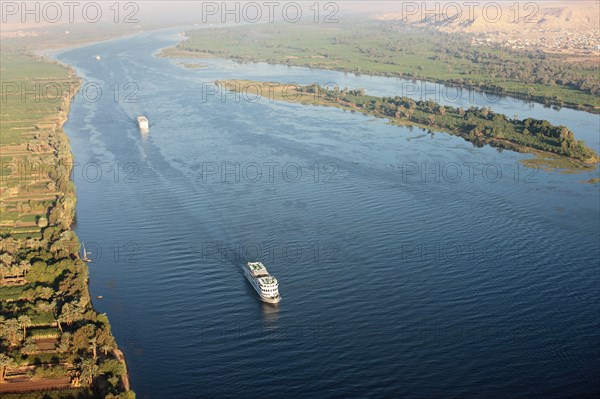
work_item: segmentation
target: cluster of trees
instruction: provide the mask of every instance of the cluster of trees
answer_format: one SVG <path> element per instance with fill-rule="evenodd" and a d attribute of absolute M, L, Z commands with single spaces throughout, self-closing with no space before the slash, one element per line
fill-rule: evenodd
<path fill-rule="evenodd" d="M 8 346 L 16 346 L 24 342 L 26 339 L 27 328 L 31 325 L 31 320 L 27 315 L 22 315 L 17 318 L 5 320 L 3 316 L 0 316 L 0 340 L 2 340 L 3 344 L 8 343 Z"/>
<path fill-rule="evenodd" d="M 392 65 L 398 65 L 397 58 L 398 54 L 407 55 L 422 55 L 424 50 L 433 49 L 433 53 L 429 58 L 435 61 L 441 61 L 448 66 L 467 66 L 466 73 L 471 76 L 464 79 L 448 79 L 446 83 L 465 87 L 469 87 L 500 94 L 509 91 L 503 81 L 511 80 L 526 84 L 537 84 L 549 86 L 561 86 L 577 90 L 593 95 L 600 95 L 600 83 L 598 79 L 599 65 L 584 66 L 580 64 L 566 62 L 541 51 L 531 51 L 494 48 L 485 48 L 471 45 L 471 36 L 464 34 L 452 34 L 416 29 L 404 29 L 401 35 L 393 35 L 394 40 L 389 40 L 390 31 L 371 35 L 364 33 L 345 40 L 338 37 L 333 38 L 333 44 L 354 44 L 358 51 L 376 62 Z M 371 43 L 368 47 L 365 42 Z"/>
<path fill-rule="evenodd" d="M 4 237 L 0 237 L 0 275 L 2 278 L 1 283 L 10 278 L 25 278 L 32 269 L 37 270 L 46 265 L 44 262 L 50 260 L 58 260 L 74 258 L 74 254 L 78 253 L 80 246 L 79 242 L 73 231 L 69 230 L 62 230 L 56 227 L 48 227 L 44 230 L 42 239 L 28 239 L 24 241 L 24 249 L 20 248 L 21 243 L 10 236 Z M 41 277 L 37 274 L 35 274 L 34 280 Z M 37 266 L 34 262 L 38 262 Z"/>
<path fill-rule="evenodd" d="M 600 83 L 597 78 L 600 70 L 597 66 L 584 70 L 581 65 L 568 63 L 556 60 L 541 51 L 535 52 L 500 52 L 492 50 L 487 50 L 467 45 L 445 46 L 443 50 L 449 59 L 466 60 L 474 65 L 476 73 L 494 78 L 506 78 L 529 84 L 540 84 L 550 86 L 556 85 L 568 87 L 594 95 L 600 95 Z M 443 57 L 441 54 L 433 57 Z M 496 88 L 502 91 L 502 86 Z M 519 58 L 516 63 L 514 58 Z"/>
<path fill-rule="evenodd" d="M 0 257 L 0 273 L 2 280 L 6 280 L 8 278 L 16 278 L 25 277 L 28 272 L 31 268 L 31 264 L 26 260 L 22 260 L 17 264 L 13 263 L 11 257 L 7 254 L 2 254 Z"/>
<path fill-rule="evenodd" d="M 104 375 L 113 391 L 117 395 L 120 389 L 121 379 L 125 372 L 124 364 L 110 357 L 116 347 L 116 343 L 105 318 L 90 316 L 89 311 L 79 304 L 65 303 L 58 315 L 57 323 L 61 328 L 60 338 L 55 345 L 55 351 L 61 360 L 71 365 L 67 370 L 74 381 L 74 386 L 89 385 L 100 375 Z M 26 365 L 30 364 L 29 357 L 40 353 L 34 338 L 27 336 L 27 329 L 33 325 L 30 317 L 22 315 L 17 318 L 4 319 L 0 316 L 0 347 L 7 353 L 2 359 L 5 368 L 21 364 Z M 2 379 L 7 371 L 2 370 Z M 9 355 L 19 351 L 20 355 Z"/>
<path fill-rule="evenodd" d="M 29 214 L 42 213 L 47 211 L 48 207 L 42 201 L 36 200 L 28 200 L 26 201 L 19 201 L 16 203 L 15 210 L 21 214 Z M 28 186 L 22 187 L 19 189 L 19 193 L 23 194 L 32 193 L 36 193 L 39 189 L 35 188 L 32 184 Z"/>
<path fill-rule="evenodd" d="M 0 309 L 0 383 L 4 380 L 8 369 L 32 364 L 32 360 L 48 353 L 48 347 L 41 351 L 36 342 L 41 337 L 50 336 L 57 337 L 52 352 L 56 363 L 66 364 L 61 375 L 70 375 L 73 387 L 90 387 L 100 375 L 103 379 L 107 398 L 135 398 L 133 393 L 123 392 L 123 376 L 126 368 L 113 354 L 117 346 L 106 317 L 95 312 L 91 305 L 87 285 L 87 266 L 75 256 L 80 247 L 76 235 L 70 230 L 65 230 L 55 226 L 50 226 L 43 230 L 41 239 L 16 240 L 10 236 L 0 238 L 0 264 L 7 277 L 18 274 L 26 276 L 26 285 L 17 287 L 20 291 L 11 298 L 5 298 Z M 33 374 L 39 377 L 51 377 L 61 373 L 61 367 L 51 367 L 39 366 Z M 49 335 L 42 335 L 49 330 L 55 332 Z"/>
<path fill-rule="evenodd" d="M 298 88 L 299 92 L 323 93 L 327 100 L 362 110 L 374 115 L 392 118 L 401 118 L 423 125 L 442 129 L 471 141 L 481 143 L 489 143 L 515 149 L 530 148 L 554 153 L 581 161 L 597 160 L 597 154 L 582 142 L 575 139 L 574 133 L 564 126 L 555 126 L 546 121 L 531 119 L 520 120 L 509 118 L 502 114 L 494 113 L 491 109 L 472 107 L 467 109 L 443 106 L 433 101 L 418 101 L 405 97 L 377 97 L 365 95 L 363 90 L 353 90 L 334 88 L 325 88 L 315 84 Z"/>
<path fill-rule="evenodd" d="M 19 241 L 11 237 L 6 237 L 4 238 L 0 237 L 0 274 L 1 278 L 0 282 L 4 283 L 6 279 L 24 278 L 31 269 L 31 264 L 29 260 L 24 258 L 19 258 L 17 257 L 20 247 Z"/>

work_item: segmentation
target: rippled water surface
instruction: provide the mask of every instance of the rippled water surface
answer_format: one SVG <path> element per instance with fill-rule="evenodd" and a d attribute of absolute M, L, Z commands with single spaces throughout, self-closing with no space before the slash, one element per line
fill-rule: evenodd
<path fill-rule="evenodd" d="M 599 186 L 581 183 L 599 172 L 575 175 L 525 169 L 517 163 L 530 155 L 477 147 L 459 138 L 416 128 L 390 126 L 383 120 L 333 109 L 285 103 L 235 101 L 232 96 L 206 95 L 206 85 L 221 77 L 307 83 L 336 82 L 342 86 L 366 88 L 368 93 L 394 96 L 403 81 L 265 64 L 240 65 L 224 60 L 187 60 L 207 67 L 185 70 L 174 60 L 153 57 L 157 50 L 178 40 L 172 32 L 151 33 L 62 52 L 56 58 L 75 67 L 87 82 L 96 82 L 104 91 L 97 102 L 75 98 L 66 127 L 76 157 L 75 178 L 78 193 L 77 232 L 96 258 L 90 265 L 90 285 L 97 309 L 108 314 L 128 361 L 133 386 L 140 398 L 285 397 L 589 397 L 600 393 L 599 271 Z M 530 116 L 565 125 L 598 150 L 599 116 L 572 110 L 558 111 L 507 99 L 491 102 L 477 93 L 460 104 L 486 106 L 509 115 Z M 244 262 L 261 258 L 279 281 L 284 299 L 277 308 L 261 303 L 239 268 Z M 149 116 L 151 133 L 141 137 L 134 120 L 139 113 Z M 125 101 L 127 81 L 137 83 L 137 103 Z"/>

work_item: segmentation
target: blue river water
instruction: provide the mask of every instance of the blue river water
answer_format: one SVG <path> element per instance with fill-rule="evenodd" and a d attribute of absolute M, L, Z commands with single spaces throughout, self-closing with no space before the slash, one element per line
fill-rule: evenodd
<path fill-rule="evenodd" d="M 527 168 L 518 162 L 532 156 L 476 146 L 457 137 L 416 128 L 392 126 L 384 120 L 336 109 L 236 96 L 215 89 L 214 80 L 227 78 L 306 83 L 334 83 L 380 95 L 406 94 L 415 87 L 402 80 L 265 64 L 238 64 L 221 59 L 181 60 L 155 57 L 156 51 L 179 40 L 174 30 L 143 34 L 64 51 L 55 57 L 77 69 L 85 84 L 73 102 L 66 128 L 76 160 L 74 175 L 78 198 L 76 231 L 92 254 L 90 287 L 96 309 L 107 313 L 128 362 L 132 385 L 139 398 L 317 398 L 380 397 L 543 398 L 600 396 L 600 195 L 598 186 L 581 182 L 598 176 L 598 170 L 576 175 Z M 560 111 L 511 99 L 493 99 L 465 92 L 458 103 L 464 106 L 486 106 L 510 116 L 533 117 L 565 125 L 595 149 L 600 151 L 599 116 L 564 108 Z M 279 280 L 283 301 L 276 307 L 262 303 L 241 272 L 242 263 L 261 259 Z M 416 84 L 436 100 L 454 105 L 442 86 Z M 147 135 L 140 134 L 134 118 L 143 113 L 152 125 Z M 203 68 L 185 69 L 180 62 L 203 64 Z"/>

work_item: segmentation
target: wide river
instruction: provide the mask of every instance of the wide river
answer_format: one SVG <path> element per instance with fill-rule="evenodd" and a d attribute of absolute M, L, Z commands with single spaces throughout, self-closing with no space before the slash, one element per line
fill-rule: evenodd
<path fill-rule="evenodd" d="M 598 176 L 598 171 L 574 174 L 527 169 L 518 163 L 531 155 L 478 147 L 454 136 L 387 124 L 385 120 L 331 108 L 306 106 L 290 102 L 251 101 L 215 91 L 212 81 L 225 78 L 324 84 L 331 82 L 385 96 L 414 89 L 401 80 L 264 64 L 238 64 L 224 60 L 178 60 L 155 57 L 157 51 L 178 41 L 175 31 L 161 31 L 64 51 L 55 58 L 73 66 L 87 83 L 73 102 L 66 128 L 76 160 L 74 175 L 78 198 L 76 231 L 92 253 L 90 287 L 96 309 L 108 314 L 130 370 L 132 385 L 141 398 L 336 398 L 353 397 L 424 398 L 589 397 L 600 394 L 600 271 L 600 196 L 598 186 L 580 182 Z M 488 107 L 511 116 L 532 117 L 566 125 L 595 149 L 600 151 L 600 116 L 567 109 L 559 111 L 510 99 L 493 99 L 465 93 L 459 104 Z M 261 259 L 278 279 L 283 299 L 277 308 L 262 303 L 241 272 L 242 263 Z M 143 113 L 152 124 L 148 135 L 140 134 L 134 118 Z M 201 63 L 203 68 L 185 69 L 180 63 Z M 430 98 L 453 104 L 449 98 L 430 93 Z"/>

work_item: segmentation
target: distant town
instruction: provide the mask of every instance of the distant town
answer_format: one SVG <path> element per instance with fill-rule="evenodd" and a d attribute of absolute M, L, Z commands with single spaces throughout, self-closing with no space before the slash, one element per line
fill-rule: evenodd
<path fill-rule="evenodd" d="M 599 31 L 578 30 L 559 28 L 541 29 L 510 33 L 494 31 L 476 34 L 472 42 L 475 45 L 500 44 L 507 48 L 518 49 L 527 49 L 536 48 L 552 50 L 588 50 L 600 53 L 600 35 Z"/>

